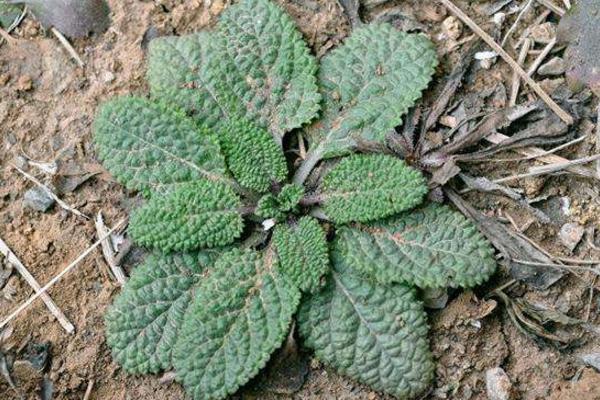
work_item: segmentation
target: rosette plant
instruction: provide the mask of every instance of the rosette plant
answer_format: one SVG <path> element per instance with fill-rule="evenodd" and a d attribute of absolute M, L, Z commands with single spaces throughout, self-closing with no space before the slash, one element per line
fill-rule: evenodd
<path fill-rule="evenodd" d="M 317 63 L 288 15 L 268 0 L 244 0 L 224 11 L 216 30 L 187 36 L 158 38 L 149 47 L 149 97 L 122 97 L 104 103 L 93 123 L 99 158 L 120 183 L 145 195 L 147 202 L 131 214 L 129 232 L 134 241 L 154 251 L 136 270 L 106 315 L 107 340 L 117 362 L 129 373 L 152 373 L 173 369 L 192 399 L 222 399 L 237 391 L 262 369 L 287 336 L 295 318 L 302 341 L 318 359 L 346 375 L 379 390 L 405 399 L 419 394 L 430 384 L 435 366 L 428 348 L 426 315 L 415 288 L 470 287 L 485 281 L 496 268 L 491 247 L 466 219 L 442 205 L 422 205 L 427 192 L 426 178 L 403 161 L 388 155 L 360 153 L 361 149 L 384 145 L 385 138 L 428 84 L 438 62 L 431 42 L 422 35 L 402 33 L 385 24 L 368 25 L 353 32 L 347 40 Z M 308 143 L 308 152 L 302 157 L 295 141 L 283 137 L 293 129 Z"/>

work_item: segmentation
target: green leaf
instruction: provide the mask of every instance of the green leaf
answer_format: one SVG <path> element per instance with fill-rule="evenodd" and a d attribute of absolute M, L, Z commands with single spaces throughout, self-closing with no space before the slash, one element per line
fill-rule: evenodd
<path fill-rule="evenodd" d="M 153 191 L 167 192 L 182 184 L 204 178 L 215 180 L 225 180 L 226 167 L 217 141 L 206 128 L 198 127 L 182 113 L 162 104 L 135 97 L 121 97 L 103 104 L 95 119 L 93 127 L 99 158 L 103 161 L 103 165 L 123 184 L 131 189 L 140 190 L 147 194 Z"/>
<path fill-rule="evenodd" d="M 7 29 L 18 19 L 22 12 L 22 7 L 20 6 L 10 4 L 6 4 L 0 1 L 0 27 L 6 29 Z"/>
<path fill-rule="evenodd" d="M 392 215 L 419 205 L 428 191 L 425 179 L 419 171 L 407 166 L 405 162 L 395 157 L 384 155 L 361 155 L 348 156 L 330 170 L 323 180 L 319 194 L 316 196 L 328 217 L 338 223 L 346 223 L 352 221 L 368 222 Z"/>
<path fill-rule="evenodd" d="M 263 218 L 273 218 L 280 221 L 284 220 L 288 214 L 296 211 L 298 205 L 304 194 L 304 187 L 294 184 L 286 184 L 277 195 L 270 193 L 263 196 L 258 202 L 255 212 L 256 215 Z"/>
<path fill-rule="evenodd" d="M 145 205 L 132 213 L 129 228 L 129 233 L 134 241 L 144 246 L 155 248 L 164 252 L 179 251 L 188 251 L 201 248 L 207 248 L 223 246 L 234 242 L 240 235 L 243 229 L 243 220 L 239 211 L 242 202 L 229 186 L 216 182 L 205 180 L 200 180 L 195 182 L 183 185 L 176 190 L 164 196 L 155 196 Z"/>
<path fill-rule="evenodd" d="M 288 225 L 276 225 L 273 237 L 274 247 L 280 259 L 281 269 L 300 290 L 307 292 L 316 292 L 323 287 L 321 279 L 329 270 L 329 251 L 325 233 L 317 220 L 311 217 L 303 217 L 294 224 Z"/>
<path fill-rule="evenodd" d="M 299 127 L 315 118 L 319 111 L 321 97 L 318 92 L 316 75 L 317 64 L 291 18 L 279 6 L 268 0 L 244 0 L 226 9 L 222 16 L 218 26 L 223 39 L 221 43 L 227 59 L 227 77 L 229 81 L 237 83 L 242 102 L 246 107 L 248 115 L 255 118 L 280 140 L 286 132 Z"/>
<path fill-rule="evenodd" d="M 339 228 L 333 251 L 341 263 L 375 278 L 381 282 L 403 282 L 423 288 L 472 287 L 480 284 L 485 281 L 494 273 L 496 265 L 493 248 L 472 223 L 460 214 L 446 207 L 433 204 L 419 210 L 414 210 L 389 219 L 383 222 L 366 225 L 357 225 Z"/>
<path fill-rule="evenodd" d="M 387 24 L 370 24 L 354 31 L 345 44 L 332 51 L 322 59 L 318 77 L 319 85 L 324 99 L 323 110 L 323 117 L 306 131 L 313 152 L 325 158 L 346 154 L 363 142 L 384 143 L 385 137 L 391 129 L 401 124 L 403 115 L 421 96 L 421 92 L 427 87 L 437 65 L 436 53 L 433 45 L 425 36 L 400 32 Z"/>
<path fill-rule="evenodd" d="M 426 316 L 421 303 L 416 298 L 414 290 L 402 285 L 379 285 L 337 266 L 334 258 L 334 271 L 324 289 L 303 302 L 298 315 L 299 330 L 306 346 L 314 350 L 317 358 L 341 373 L 368 385 L 372 388 L 405 399 L 412 398 L 422 393 L 428 386 L 433 377 L 434 365 L 428 346 Z"/>
<path fill-rule="evenodd" d="M 245 0 L 226 9 L 222 16 L 216 32 L 195 34 L 188 36 L 155 39 L 150 45 L 148 78 L 153 96 L 172 102 L 191 112 L 196 118 L 210 126 L 215 126 L 230 118 L 244 117 L 267 129 L 279 143 L 286 132 L 302 125 L 315 118 L 319 110 L 320 97 L 316 83 L 317 64 L 291 19 L 277 6 L 267 0 Z"/>
<path fill-rule="evenodd" d="M 246 120 L 232 119 L 228 125 L 227 129 L 222 130 L 220 136 L 222 150 L 226 158 L 229 168 L 239 184 L 249 189 L 262 193 L 267 192 L 274 183 L 278 183 L 286 179 L 288 172 L 285 158 L 282 150 L 274 141 L 272 136 L 265 130 Z"/>
<path fill-rule="evenodd" d="M 252 378 L 265 366 L 271 355 L 281 344 L 288 332 L 291 321 L 299 303 L 300 293 L 278 270 L 274 254 L 268 252 L 264 255 L 250 250 L 243 251 L 235 250 L 222 256 L 216 263 L 214 268 L 197 289 L 194 301 L 186 316 L 174 353 L 174 363 L 178 377 L 194 400 L 209 400 L 222 399 L 233 393 Z"/>
<path fill-rule="evenodd" d="M 236 115 L 243 114 L 239 106 L 233 88 L 226 86 L 224 76 L 227 72 L 222 69 L 222 63 L 215 45 L 215 34 L 208 32 L 200 32 L 180 37 L 163 37 L 152 40 L 149 45 L 148 66 L 147 78 L 149 83 L 152 97 L 176 105 L 190 113 L 195 119 L 212 128 L 216 127 L 228 118 L 230 114 Z"/>
<path fill-rule="evenodd" d="M 211 266 L 219 253 L 215 250 L 207 250 L 202 252 L 184 254 L 162 255 L 158 254 L 149 256 L 143 264 L 135 269 L 125 288 L 117 298 L 106 314 L 107 342 L 115 359 L 129 373 L 154 373 L 171 368 L 171 353 L 183 321 L 183 317 L 193 297 L 194 288 L 205 269 Z"/>

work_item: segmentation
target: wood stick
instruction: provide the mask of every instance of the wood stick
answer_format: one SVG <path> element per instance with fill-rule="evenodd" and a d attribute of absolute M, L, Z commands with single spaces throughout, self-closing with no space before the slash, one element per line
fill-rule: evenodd
<path fill-rule="evenodd" d="M 106 237 L 102 237 L 96 242 L 81 254 L 69 265 L 26 301 L 19 306 L 19 307 L 0 323 L 0 330 L 15 318 L 38 298 L 44 295 L 48 290 L 50 288 L 69 272 L 73 269 L 95 249 L 100 246 L 103 240 L 104 240 L 125 223 L 127 219 L 123 219 L 107 233 Z"/>
<path fill-rule="evenodd" d="M 107 239 L 103 240 L 101 245 L 102 247 L 102 252 L 107 263 L 109 267 L 112 272 L 113 276 L 122 287 L 125 284 L 127 279 L 125 274 L 121 266 L 117 263 L 114 250 L 109 235 Z M 104 223 L 101 211 L 99 211 L 97 217 L 95 221 L 95 225 L 98 237 L 106 237 L 108 230 Z"/>
<path fill-rule="evenodd" d="M 557 38 L 555 37 L 549 42 L 538 56 L 534 61 L 530 67 L 527 72 L 528 76 L 532 77 L 537 71 L 537 70 L 545 59 L 555 46 L 557 42 Z"/>
<path fill-rule="evenodd" d="M 552 1 L 548 0 L 538 0 L 538 2 L 548 8 L 548 9 L 562 17 L 563 16 L 565 15 L 566 11 L 563 9 L 555 5 Z"/>
<path fill-rule="evenodd" d="M 501 183 L 518 179 L 548 174 L 568 169 L 570 167 L 583 164 L 586 164 L 600 159 L 600 154 L 596 154 L 594 155 L 574 160 L 568 160 L 565 162 L 560 162 L 544 165 L 546 166 L 531 167 L 527 173 L 513 175 L 493 180 L 492 182 L 497 183 Z"/>
<path fill-rule="evenodd" d="M 544 154 L 545 150 L 535 147 L 526 147 L 524 148 L 520 148 L 512 149 L 515 151 L 526 156 L 539 156 L 538 160 L 547 164 L 568 163 L 570 160 L 564 158 L 553 154 Z M 591 169 L 583 167 L 579 165 L 572 165 L 565 169 L 571 172 L 586 177 L 600 179 L 600 175 Z M 491 143 L 496 144 L 500 143 L 505 140 L 509 139 L 509 137 L 499 133 L 495 133 L 484 138 Z"/>
<path fill-rule="evenodd" d="M 561 108 L 543 89 L 536 81 L 532 79 L 522 67 L 499 45 L 495 42 L 493 38 L 484 31 L 467 15 L 450 0 L 439 0 L 448 10 L 454 14 L 464 23 L 479 36 L 499 55 L 503 58 L 536 93 L 567 125 L 573 125 L 574 121 L 573 117 Z"/>
<path fill-rule="evenodd" d="M 77 63 L 82 69 L 85 65 L 75 50 L 70 43 L 64 36 L 61 32 L 56 29 L 57 28 L 51 27 L 51 31 L 67 51 L 71 56 Z"/>
<path fill-rule="evenodd" d="M 509 101 L 509 106 L 512 107 L 516 105 L 516 101 L 519 93 L 520 85 L 521 80 L 517 72 L 513 71 L 511 90 L 511 93 Z M 523 42 L 517 62 L 522 66 L 525 62 L 529 51 L 533 42 L 532 40 L 527 38 Z"/>
<path fill-rule="evenodd" d="M 40 285 L 23 264 L 2 239 L 0 237 L 0 253 L 6 257 L 9 263 L 15 267 L 17 271 L 33 289 L 37 293 L 39 293 L 41 289 Z M 70 334 L 74 332 L 75 328 L 74 327 L 64 314 L 54 302 L 48 294 L 44 293 L 41 296 L 42 300 L 46 305 L 49 310 L 54 316 L 65 330 Z"/>

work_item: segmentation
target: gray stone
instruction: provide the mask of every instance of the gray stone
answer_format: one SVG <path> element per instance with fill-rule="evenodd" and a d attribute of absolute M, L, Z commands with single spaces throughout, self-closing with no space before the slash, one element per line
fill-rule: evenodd
<path fill-rule="evenodd" d="M 493 368 L 486 371 L 486 389 L 487 395 L 490 400 L 512 400 L 512 384 L 508 376 L 505 371 L 501 368 L 497 367 L 498 368 Z"/>
<path fill-rule="evenodd" d="M 537 72 L 541 75 L 546 76 L 555 76 L 564 74 L 566 70 L 566 63 L 561 57 L 555 57 L 550 60 L 544 64 L 540 66 Z"/>
<path fill-rule="evenodd" d="M 24 206 L 28 207 L 35 210 L 44 212 L 48 210 L 56 201 L 42 188 L 36 186 L 25 193 L 23 201 Z"/>
<path fill-rule="evenodd" d="M 583 236 L 585 230 L 582 226 L 575 223 L 565 223 L 561 228 L 559 233 L 559 237 L 564 246 L 568 248 L 572 252 L 576 247 L 581 240 Z"/>

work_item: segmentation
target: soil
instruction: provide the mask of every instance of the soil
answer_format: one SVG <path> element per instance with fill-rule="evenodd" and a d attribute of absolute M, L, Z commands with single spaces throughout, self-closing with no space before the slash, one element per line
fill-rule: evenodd
<path fill-rule="evenodd" d="M 109 0 L 113 21 L 107 33 L 73 41 L 74 47 L 87 65 L 79 69 L 55 38 L 46 33 L 34 19 L 27 18 L 12 34 L 16 41 L 0 48 L 0 235 L 41 284 L 49 281 L 96 240 L 94 224 L 55 205 L 47 212 L 34 211 L 23 205 L 23 195 L 33 185 L 12 167 L 25 165 L 24 159 L 57 163 L 58 173 L 52 177 L 29 165 L 26 170 L 54 188 L 65 202 L 91 217 L 101 210 L 108 225 L 118 222 L 140 198 L 116 183 L 97 161 L 92 141 L 91 126 L 98 103 L 117 95 L 148 92 L 145 82 L 145 46 L 152 36 L 171 34 L 184 34 L 208 27 L 230 1 Z M 430 311 L 431 345 L 438 365 L 434 384 L 424 399 L 486 399 L 486 370 L 499 366 L 509 375 L 513 399 L 599 399 L 600 373 L 581 362 L 581 355 L 600 351 L 598 331 L 600 305 L 594 275 L 580 269 L 542 292 L 519 282 L 505 291 L 511 297 L 588 322 L 584 325 L 549 324 L 554 333 L 567 333 L 571 339 L 561 344 L 523 333 L 511 318 L 504 303 L 488 297 L 492 290 L 510 279 L 505 267 L 493 280 L 474 292 L 450 291 L 448 305 L 442 310 Z M 73 336 L 66 333 L 38 300 L 11 324 L 12 334 L 4 344 L 17 359 L 12 377 L 27 399 L 82 399 L 89 388 L 89 400 L 140 399 L 180 400 L 186 397 L 178 383 L 163 383 L 153 376 L 139 377 L 127 375 L 113 362 L 104 337 L 103 314 L 119 289 L 109 275 L 101 251 L 95 251 L 48 292 L 77 329 Z M 515 220 L 523 233 L 554 255 L 589 260 L 600 258 L 590 231 L 572 253 L 557 235 L 563 223 L 572 222 L 591 229 L 600 223 L 597 181 L 565 175 L 523 179 L 509 183 L 511 187 L 522 190 L 528 199 L 543 198 L 537 205 L 551 216 L 551 223 L 541 224 L 529 211 L 506 197 L 487 193 L 471 193 L 466 198 L 482 212 Z M 363 11 L 370 18 L 382 13 L 401 12 L 398 26 L 422 28 L 437 44 L 442 61 L 437 77 L 441 85 L 461 56 L 457 42 L 471 35 L 467 28 L 447 18 L 446 11 L 432 2 L 410 0 L 388 2 Z M 281 0 L 319 57 L 342 41 L 351 27 L 337 0 Z M 335 374 L 312 360 L 305 385 L 294 395 L 273 395 L 255 388 L 244 389 L 236 398 L 348 399 L 380 400 L 389 398 Z M 506 90 L 510 90 L 512 71 L 500 60 L 489 70 L 477 68 L 452 104 L 493 87 L 490 97 L 484 100 L 487 109 L 504 107 Z M 575 135 L 589 134 L 584 141 L 559 153 L 567 158 L 587 157 L 595 152 L 595 98 L 584 103 L 580 110 L 581 121 L 573 130 Z M 16 272 L 4 283 L 0 263 L 0 320 L 32 294 L 31 289 Z M 499 177 L 523 172 L 531 162 L 471 164 L 464 168 L 472 176 Z M 49 344 L 50 360 L 42 373 L 32 366 L 27 350 L 34 344 Z M 475 3 L 456 2 L 486 28 L 491 26 L 482 8 L 499 2 L 489 0 Z M 516 38 L 544 9 L 538 4 L 513 33 Z M 0 400 L 19 398 L 0 375 Z M 143 255 L 136 248 L 125 262 L 129 271 Z M 424 99 L 426 105 L 435 99 L 436 84 Z M 523 88 L 519 100 L 524 101 L 533 96 Z M 516 154 L 508 152 L 497 158 L 513 158 Z M 514 21 L 515 15 L 509 15 L 504 28 Z"/>

